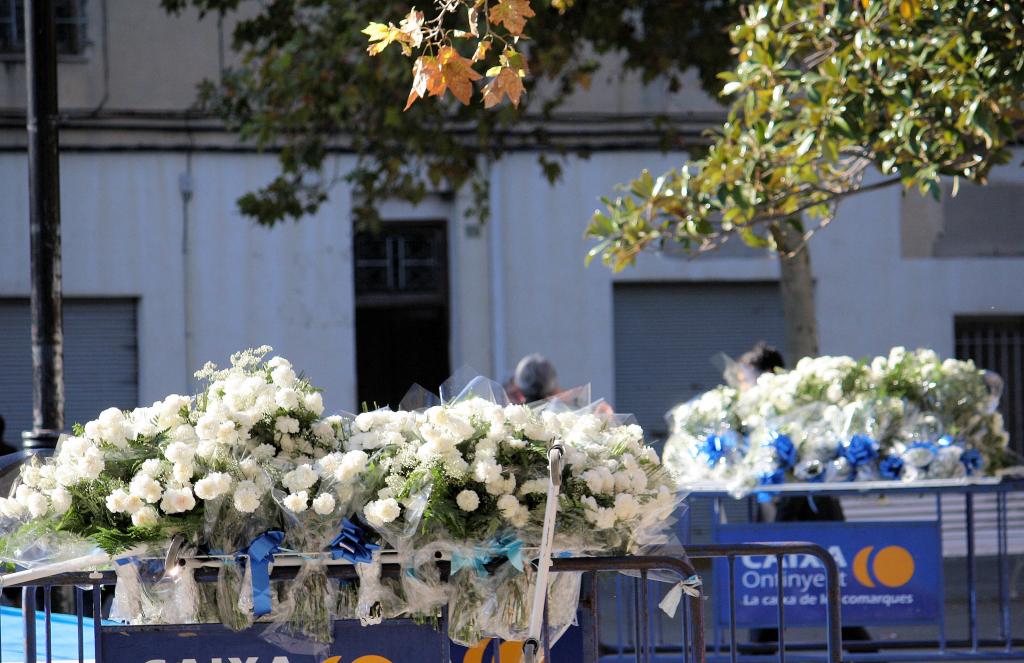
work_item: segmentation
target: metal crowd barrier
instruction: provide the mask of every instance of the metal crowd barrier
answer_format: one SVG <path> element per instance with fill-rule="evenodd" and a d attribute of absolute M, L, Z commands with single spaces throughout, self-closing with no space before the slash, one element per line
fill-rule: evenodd
<path fill-rule="evenodd" d="M 625 658 L 640 663 L 703 663 L 707 657 L 705 597 L 684 594 L 673 620 L 655 609 L 652 600 L 699 573 L 694 564 L 720 558 L 731 567 L 741 555 L 773 555 L 780 561 L 785 555 L 806 554 L 819 559 L 828 577 L 827 621 L 821 649 L 809 655 L 790 656 L 784 647 L 778 653 L 778 660 L 840 662 L 841 645 L 837 567 L 827 551 L 813 544 L 785 543 L 779 544 L 709 545 L 688 547 L 686 556 L 554 558 L 552 573 L 584 573 L 578 624 L 552 647 L 544 628 L 543 660 L 554 663 L 600 662 Z M 0 631 L 7 639 L 11 630 L 2 628 L 4 620 L 23 619 L 19 643 L 0 642 L 0 663 L 71 661 L 117 663 L 182 663 L 188 661 L 267 663 L 319 662 L 309 656 L 275 655 L 272 660 L 247 658 L 241 651 L 228 651 L 223 643 L 238 642 L 238 635 L 219 625 L 147 626 L 130 627 L 104 623 L 104 592 L 117 582 L 113 571 L 62 574 L 21 589 L 20 615 L 13 616 L 9 607 L 0 616 Z M 486 642 L 474 650 L 458 651 L 446 637 L 446 614 L 436 627 L 397 620 L 363 628 L 356 622 L 347 624 L 360 638 L 401 640 L 415 634 L 419 643 L 400 656 L 333 656 L 325 660 L 331 663 L 478 663 L 519 663 L 521 647 Z M 608 615 L 603 615 L 598 593 L 608 580 L 630 588 L 634 610 L 609 628 L 618 630 L 628 622 L 633 634 L 628 646 L 607 647 Z M 59 588 L 72 588 L 74 615 L 59 615 L 54 612 L 54 597 Z M 679 635 L 680 646 L 667 653 L 655 638 L 669 628 Z M 71 654 L 57 652 L 54 625 L 72 636 Z M 742 661 L 734 623 L 725 652 L 731 661 Z M 166 643 L 191 642 L 204 656 L 176 654 Z M 352 566 L 330 566 L 329 575 L 343 580 L 357 577 Z M 297 567 L 274 567 L 272 580 L 294 580 Z M 216 581 L 216 568 L 200 568 L 195 571 L 198 582 Z M 785 633 L 785 609 L 780 601 L 777 626 Z M 133 635 L 132 648 L 122 645 L 124 635 Z M 398 574 L 400 569 L 384 567 L 384 574 Z M 255 634 L 243 630 L 242 637 L 253 641 Z"/>
<path fill-rule="evenodd" d="M 797 485 L 766 486 L 761 493 L 735 500 L 723 490 L 709 487 L 691 492 L 678 530 L 690 558 L 699 564 L 702 550 L 711 545 L 735 546 L 729 540 L 813 540 L 824 546 L 831 531 L 848 531 L 844 558 L 842 597 L 845 652 L 843 662 L 1024 660 L 1024 480 L 991 478 L 970 481 L 926 481 L 911 483 L 880 482 L 818 485 L 811 491 Z M 825 649 L 824 634 L 793 623 L 784 628 L 769 624 L 742 624 L 737 630 L 735 611 L 726 619 L 721 605 L 711 607 L 707 624 L 708 661 L 808 660 L 811 651 Z M 884 605 L 872 610 L 875 619 L 853 619 L 847 614 L 861 598 L 855 595 L 885 589 L 877 580 L 878 568 L 869 568 L 888 536 L 893 546 L 912 550 L 909 573 L 935 600 L 921 609 L 929 615 L 905 622 L 885 616 L 892 611 Z M 845 513 L 845 522 L 763 522 L 763 506 L 783 498 L 806 500 L 808 509 L 830 497 L 839 500 Z M 737 574 L 733 565 L 699 569 L 710 587 L 711 604 L 722 599 L 713 589 L 728 585 L 730 602 L 735 601 Z M 629 620 L 623 598 L 630 596 L 628 587 L 620 580 L 604 588 L 603 603 L 623 620 Z M 654 646 L 667 662 L 682 651 L 680 639 L 662 630 L 655 633 Z M 615 661 L 628 659 L 632 641 L 625 632 L 605 633 L 604 647 L 616 653 Z M 800 599 L 800 592 L 786 589 L 791 601 Z M 776 564 L 782 588 L 782 564 Z"/>

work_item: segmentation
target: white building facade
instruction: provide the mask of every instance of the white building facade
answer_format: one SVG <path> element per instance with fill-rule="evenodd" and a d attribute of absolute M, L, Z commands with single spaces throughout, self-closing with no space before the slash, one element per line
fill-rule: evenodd
<path fill-rule="evenodd" d="M 611 149 L 565 160 L 563 181 L 550 187 L 529 150 L 510 153 L 490 167 L 491 220 L 482 225 L 464 216 L 464 194 L 442 191 L 418 206 L 386 204 L 384 237 L 354 239 L 349 191 L 340 184 L 315 216 L 267 230 L 240 216 L 234 200 L 268 181 L 278 168 L 273 154 L 257 154 L 219 129 L 216 122 L 187 114 L 198 79 L 218 76 L 218 25 L 190 16 L 171 18 L 132 0 L 78 0 L 89 39 L 61 64 L 61 104 L 70 114 L 62 135 L 61 190 L 69 422 L 93 416 L 106 403 L 129 407 L 195 388 L 190 374 L 208 360 L 225 363 L 232 350 L 268 343 L 323 387 L 329 410 L 356 410 L 371 384 L 398 380 L 418 366 L 431 376 L 467 366 L 504 381 L 522 355 L 539 351 L 555 361 L 563 387 L 583 383 L 657 432 L 662 411 L 716 382 L 715 353 L 738 354 L 758 340 L 784 341 L 775 259 L 764 253 L 733 249 L 691 260 L 676 256 L 644 255 L 636 267 L 615 275 L 598 263 L 584 267 L 586 223 L 602 197 L 646 168 L 659 173 L 686 159 L 621 140 Z M 852 197 L 842 204 L 836 221 L 811 241 L 821 352 L 859 356 L 886 352 L 892 345 L 929 346 L 945 356 L 971 356 L 1004 375 L 1011 388 L 1006 405 L 1011 431 L 1024 427 L 1024 244 L 1010 232 L 1024 202 L 1024 172 L 1014 164 L 993 172 L 994 191 L 970 188 L 943 204 L 907 197 L 894 188 Z M 24 68 L 13 53 L 0 62 L 0 354 L 0 412 L 9 422 L 9 439 L 31 423 L 27 325 L 29 254 L 26 161 L 23 130 Z M 603 114 L 579 112 L 579 118 L 614 138 L 617 114 L 692 109 L 695 117 L 715 111 L 713 103 L 692 91 L 675 97 L 619 88 L 592 102 Z M 343 172 L 351 156 L 332 155 Z"/>

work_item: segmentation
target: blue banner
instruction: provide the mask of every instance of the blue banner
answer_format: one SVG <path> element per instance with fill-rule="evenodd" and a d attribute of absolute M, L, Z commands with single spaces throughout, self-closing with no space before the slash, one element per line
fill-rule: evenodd
<path fill-rule="evenodd" d="M 944 598 L 940 531 L 937 522 L 808 522 L 738 525 L 722 525 L 715 530 L 718 543 L 806 541 L 819 544 L 828 550 L 839 567 L 843 625 L 935 623 L 941 618 Z M 739 626 L 773 626 L 777 624 L 779 569 L 775 556 L 738 557 L 734 565 L 736 619 Z M 820 626 L 825 624 L 826 578 L 821 563 L 810 555 L 786 555 L 782 563 L 782 582 L 786 624 L 794 626 Z M 727 626 L 729 619 L 728 565 L 723 559 L 715 565 L 716 596 L 724 598 L 716 602 L 719 622 Z"/>
<path fill-rule="evenodd" d="M 259 638 L 261 624 L 242 632 L 234 632 L 216 623 L 185 626 L 104 626 L 101 635 L 103 663 L 442 663 L 450 650 L 452 663 L 520 663 L 522 643 L 486 639 L 471 649 L 449 643 L 445 637 L 431 626 L 418 624 L 408 620 L 391 620 L 379 625 L 364 627 L 357 621 L 335 621 L 335 642 L 324 657 L 291 653 Z M 573 626 L 556 644 L 552 652 L 552 663 L 575 663 L 582 660 L 582 630 Z M 91 651 L 86 650 L 86 659 L 91 658 Z M 85 630 L 91 629 L 91 622 L 87 622 Z"/>

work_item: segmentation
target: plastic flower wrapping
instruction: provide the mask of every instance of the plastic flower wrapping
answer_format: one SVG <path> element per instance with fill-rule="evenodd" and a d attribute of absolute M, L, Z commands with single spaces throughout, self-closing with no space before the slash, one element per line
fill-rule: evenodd
<path fill-rule="evenodd" d="M 888 355 L 860 361 L 840 355 L 801 359 L 793 370 L 762 374 L 749 389 L 722 385 L 672 409 L 667 415 L 671 433 L 664 450 L 664 462 L 682 486 L 711 482 L 724 484 L 735 495 L 745 495 L 761 486 L 787 482 L 910 481 L 975 477 L 993 473 L 1011 463 L 1008 440 L 997 405 L 1002 389 L 1002 379 L 968 361 L 941 359 L 932 349 L 909 351 L 897 346 Z"/>
<path fill-rule="evenodd" d="M 565 451 L 554 548 L 559 554 L 590 555 L 645 552 L 669 542 L 672 515 L 681 500 L 670 476 L 638 426 L 599 403 L 582 406 L 565 397 L 529 406 L 509 405 L 499 385 L 476 377 L 443 399 L 421 395 L 416 409 L 325 416 L 321 394 L 282 357 L 267 358 L 269 347 L 237 353 L 224 371 L 209 364 L 197 374 L 206 386 L 196 398 L 176 395 L 130 413 L 110 408 L 62 440 L 53 456 L 25 463 L 9 498 L 0 499 L 3 527 L 0 560 L 25 568 L 104 553 L 119 577 L 111 617 L 135 624 L 221 622 L 234 630 L 269 621 L 261 636 L 295 651 L 315 653 L 331 642 L 332 619 L 360 619 L 366 626 L 396 616 L 435 621 L 444 607 L 449 609 L 449 633 L 456 642 L 473 645 L 483 637 L 520 638 L 526 631 L 548 485 L 548 449 L 558 443 Z M 575 619 L 580 577 L 555 573 L 549 587 L 549 633 L 555 638 Z M 341 583 L 327 576 L 327 566 L 340 560 L 355 565 L 359 581 Z M 181 546 L 179 565 L 153 574 L 153 559 L 159 567 L 173 539 Z M 299 565 L 294 581 L 271 581 L 272 564 Z M 193 572 L 199 566 L 217 566 L 217 583 L 196 583 Z M 382 554 L 400 565 L 401 573 L 383 573 Z"/>

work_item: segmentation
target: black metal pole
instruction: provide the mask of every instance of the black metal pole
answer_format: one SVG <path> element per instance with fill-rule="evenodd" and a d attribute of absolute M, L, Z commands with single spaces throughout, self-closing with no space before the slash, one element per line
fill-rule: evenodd
<path fill-rule="evenodd" d="M 24 0 L 27 86 L 27 120 L 30 204 L 31 300 L 31 334 L 33 369 L 33 430 L 22 434 L 25 449 L 54 448 L 64 423 L 62 296 L 61 279 L 57 65 L 54 0 Z"/>

